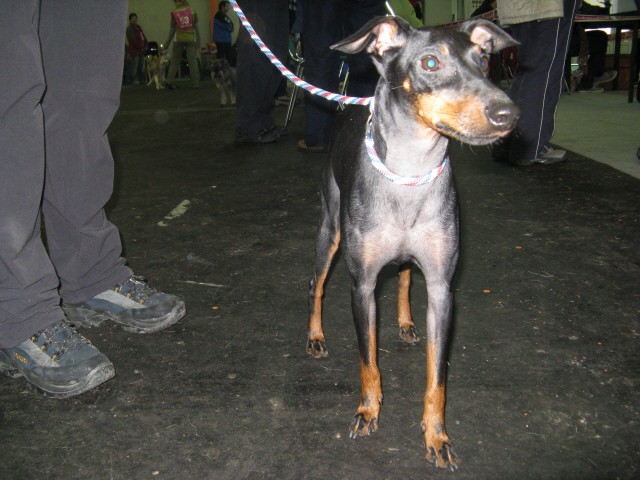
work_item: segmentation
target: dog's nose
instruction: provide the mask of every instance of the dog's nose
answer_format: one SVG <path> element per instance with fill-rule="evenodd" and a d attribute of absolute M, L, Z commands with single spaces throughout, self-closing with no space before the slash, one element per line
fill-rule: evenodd
<path fill-rule="evenodd" d="M 500 103 L 498 104 L 494 104 L 486 108 L 485 112 L 491 124 L 497 129 L 504 131 L 508 131 L 513 129 L 520 115 L 520 111 L 518 107 L 511 103 Z"/>

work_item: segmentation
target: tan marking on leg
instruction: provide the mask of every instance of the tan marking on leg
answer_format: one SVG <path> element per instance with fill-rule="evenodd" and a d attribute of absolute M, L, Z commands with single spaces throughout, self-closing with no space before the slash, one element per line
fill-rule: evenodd
<path fill-rule="evenodd" d="M 366 241 L 361 246 L 361 253 L 362 263 L 365 268 L 369 267 L 375 264 L 380 261 L 381 252 L 381 248 L 380 244 L 373 241 Z"/>
<path fill-rule="evenodd" d="M 398 297 L 397 301 L 398 309 L 398 323 L 400 327 L 406 329 L 414 325 L 411 314 L 410 299 L 409 293 L 411 282 L 411 267 L 402 267 L 399 272 L 398 289 Z"/>
<path fill-rule="evenodd" d="M 361 358 L 360 362 L 361 392 L 361 400 L 356 413 L 356 417 L 351 427 L 351 437 L 366 436 L 377 430 L 382 398 L 381 379 L 379 370 L 377 364 L 377 342 L 375 324 L 369 330 L 369 349 L 368 353 L 370 361 L 367 365 Z"/>
<path fill-rule="evenodd" d="M 341 235 L 339 230 L 329 249 L 325 265 L 319 276 L 316 280 L 314 294 L 313 309 L 310 313 L 308 327 L 308 335 L 307 352 L 315 356 L 326 356 L 326 350 L 317 354 L 312 344 L 325 341 L 322 325 L 322 306 L 324 291 L 324 285 L 333 259 L 339 247 Z"/>
<path fill-rule="evenodd" d="M 399 334 L 401 339 L 408 344 L 413 344 L 419 342 L 420 338 L 417 333 L 414 322 L 412 318 L 410 302 L 411 270 L 411 265 L 406 265 L 401 267 L 399 272 L 397 305 L 398 309 L 398 323 L 400 331 Z"/>

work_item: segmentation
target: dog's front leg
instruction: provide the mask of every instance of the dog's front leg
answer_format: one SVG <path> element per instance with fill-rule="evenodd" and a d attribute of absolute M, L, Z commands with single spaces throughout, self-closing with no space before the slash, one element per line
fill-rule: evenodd
<path fill-rule="evenodd" d="M 427 386 L 424 399 L 424 409 L 422 427 L 425 444 L 427 461 L 441 468 L 456 468 L 457 457 L 451 446 L 445 427 L 446 379 L 446 371 L 448 336 L 451 325 L 452 295 L 450 291 L 448 282 L 439 281 L 434 284 L 428 280 L 428 302 L 427 325 L 428 332 L 427 355 Z"/>
<path fill-rule="evenodd" d="M 376 308 L 374 295 L 376 280 L 375 276 L 355 278 L 352 290 L 352 304 L 353 316 L 357 332 L 360 356 L 361 376 L 361 400 L 354 419 L 350 429 L 350 438 L 356 438 L 360 436 L 366 436 L 377 430 L 382 398 L 382 394 L 380 374 L 377 363 L 377 343 Z"/>

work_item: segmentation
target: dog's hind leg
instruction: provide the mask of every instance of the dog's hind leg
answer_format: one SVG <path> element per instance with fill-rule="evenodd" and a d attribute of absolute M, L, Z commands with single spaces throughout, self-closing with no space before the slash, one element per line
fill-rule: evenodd
<path fill-rule="evenodd" d="M 324 291 L 324 285 L 335 254 L 339 248 L 340 238 L 340 232 L 337 222 L 333 222 L 327 219 L 323 219 L 327 224 L 321 225 L 319 230 L 316 248 L 316 264 L 315 273 L 309 284 L 309 299 L 308 297 L 309 317 L 307 343 L 306 352 L 316 358 L 325 357 L 329 354 L 325 342 L 322 324 L 322 306 Z"/>
<path fill-rule="evenodd" d="M 324 189 L 321 195 L 322 207 L 316 242 L 316 261 L 314 275 L 309 283 L 308 310 L 309 310 L 308 331 L 306 351 L 315 358 L 326 357 L 328 353 L 322 326 L 322 306 L 324 291 L 324 286 L 334 257 L 339 248 L 341 236 L 339 222 L 339 195 L 335 183 L 332 178 L 328 183 L 328 189 L 334 191 L 333 195 Z"/>
<path fill-rule="evenodd" d="M 399 336 L 405 343 L 413 345 L 419 342 L 420 338 L 412 318 L 410 303 L 411 269 L 411 263 L 406 263 L 401 266 L 399 270 L 398 287 L 398 296 L 397 300 L 398 306 L 398 314 Z"/>

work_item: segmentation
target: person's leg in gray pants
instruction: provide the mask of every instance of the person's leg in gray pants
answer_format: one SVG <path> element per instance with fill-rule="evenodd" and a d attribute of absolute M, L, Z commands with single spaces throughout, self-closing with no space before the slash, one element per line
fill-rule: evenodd
<path fill-rule="evenodd" d="M 124 52 L 122 48 L 127 4 L 125 0 L 105 2 L 97 0 L 42 2 L 35 0 L 5 3 L 0 20 L 0 47 L 3 64 L 0 74 L 3 93 L 0 97 L 0 347 L 7 348 L 19 344 L 35 332 L 63 318 L 60 300 L 70 303 L 82 302 L 120 282 L 132 274 L 121 255 L 121 244 L 118 230 L 106 219 L 103 208 L 111 196 L 114 166 L 106 131 L 118 107 Z M 48 253 L 41 237 L 41 211 L 45 222 Z M 101 54 L 95 55 L 95 38 L 99 39 Z"/>

